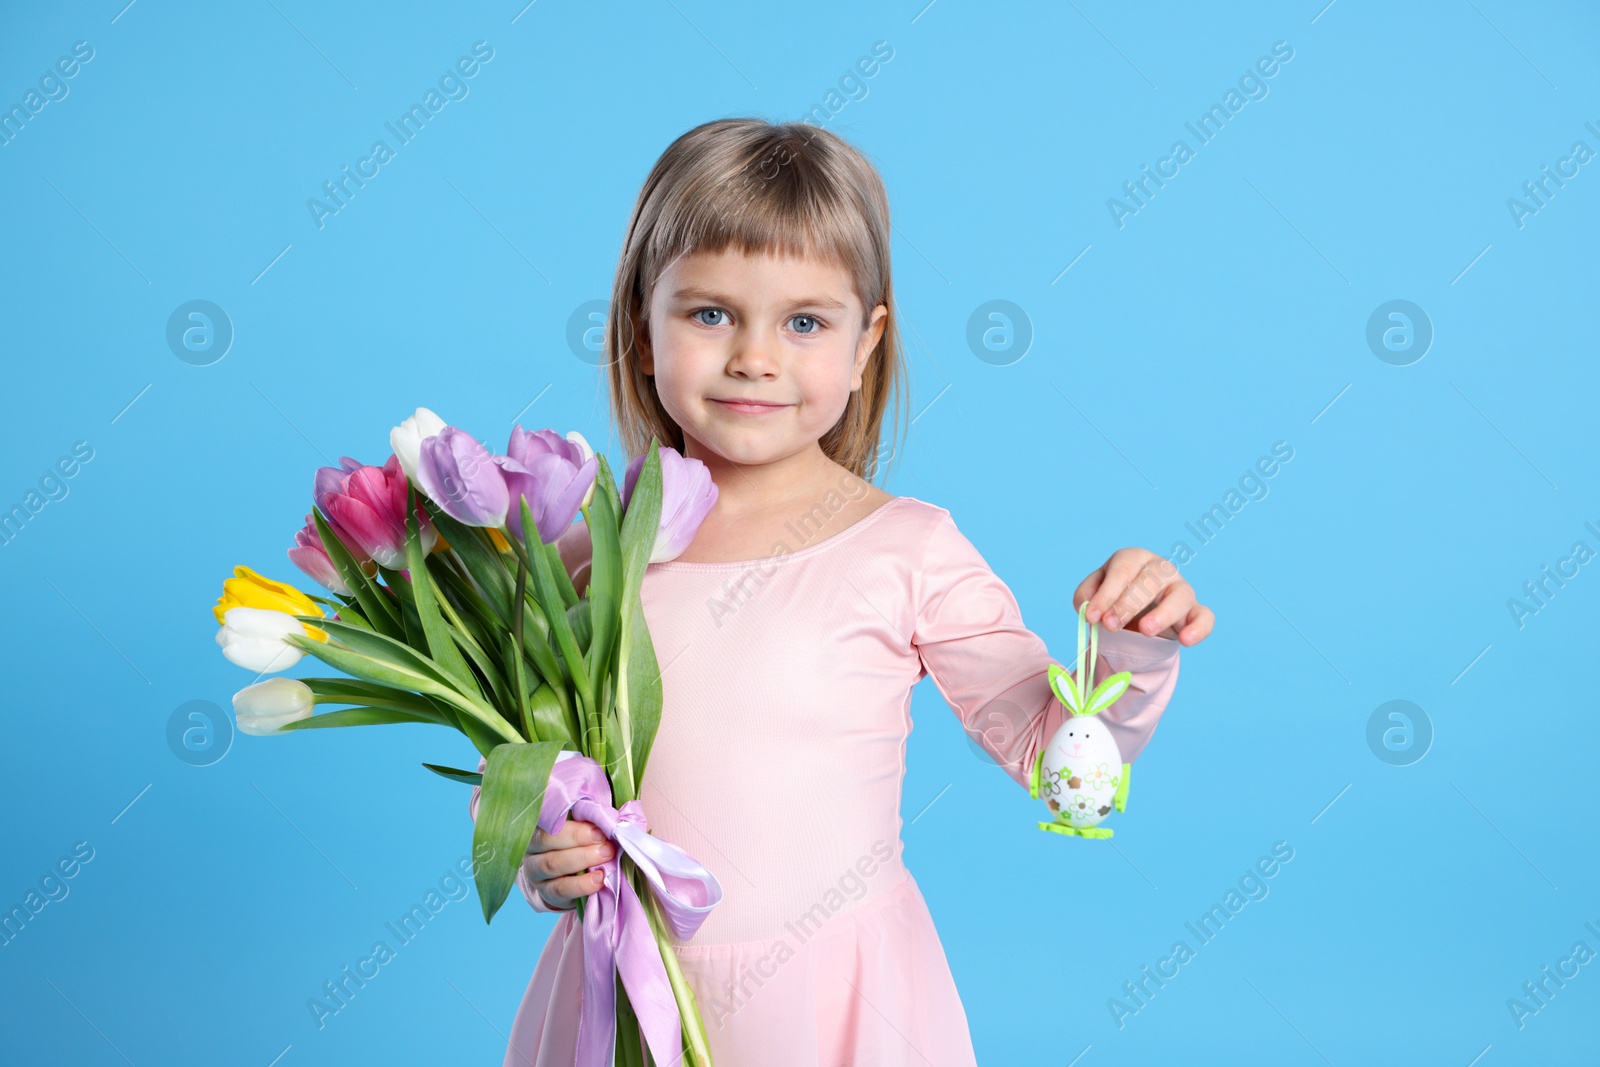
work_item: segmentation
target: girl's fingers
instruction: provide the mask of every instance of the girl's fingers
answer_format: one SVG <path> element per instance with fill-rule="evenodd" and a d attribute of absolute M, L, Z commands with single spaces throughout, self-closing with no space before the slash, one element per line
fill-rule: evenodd
<path fill-rule="evenodd" d="M 1116 630 L 1133 625 L 1136 632 L 1150 636 L 1174 627 L 1182 644 L 1193 644 L 1210 634 L 1214 619 L 1212 612 L 1196 603 L 1193 588 L 1180 577 L 1178 569 L 1169 559 L 1143 549 L 1129 548 L 1118 551 L 1080 583 L 1073 595 L 1074 611 L 1082 607 L 1089 622 L 1098 622 L 1108 630 Z"/>
<path fill-rule="evenodd" d="M 1074 592 L 1072 601 L 1074 613 L 1098 590 L 1107 569 L 1103 566 L 1098 568 L 1084 579 Z M 1098 616 L 1091 616 L 1090 621 L 1098 621 Z"/>
<path fill-rule="evenodd" d="M 592 823 L 568 818 L 559 833 L 553 835 L 536 828 L 523 863 L 531 882 L 549 907 L 560 910 L 570 908 L 574 900 L 595 893 L 603 885 L 603 875 L 599 867 L 615 856 L 617 845 L 609 840 Z"/>
<path fill-rule="evenodd" d="M 1113 600 L 1105 612 L 1104 625 L 1111 631 L 1125 626 L 1138 615 L 1164 596 L 1169 586 L 1186 585 L 1178 580 L 1176 567 L 1164 558 L 1150 554 L 1146 554 L 1126 585 Z"/>
<path fill-rule="evenodd" d="M 597 844 L 549 850 L 525 856 L 525 862 L 528 866 L 531 880 L 549 880 L 580 873 L 609 860 L 615 853 L 615 844 L 609 841 Z"/>
<path fill-rule="evenodd" d="M 1134 623 L 1128 627 L 1148 636 L 1160 635 L 1170 626 L 1183 623 L 1189 616 L 1196 603 L 1192 588 L 1187 582 L 1178 581 L 1165 589 L 1156 604 Z"/>
<path fill-rule="evenodd" d="M 1138 550 L 1125 549 L 1115 552 L 1101 569 L 1103 576 L 1098 586 L 1088 600 L 1086 615 L 1088 622 L 1105 622 L 1104 616 L 1125 593 L 1130 583 L 1141 569 L 1143 558 Z M 1107 622 L 1108 628 L 1116 628 L 1113 624 Z M 1126 619 L 1126 614 L 1118 620 Z"/>
<path fill-rule="evenodd" d="M 595 844 L 603 840 L 604 836 L 592 823 L 568 818 L 559 833 L 552 835 L 537 827 L 529 843 L 528 853 L 533 853 L 572 848 L 580 845 Z"/>
<path fill-rule="evenodd" d="M 568 909 L 575 900 L 592 894 L 602 887 L 602 873 L 598 870 L 537 883 L 537 889 L 548 905 L 557 909 Z"/>
<path fill-rule="evenodd" d="M 1190 611 L 1178 633 L 1179 642 L 1184 645 L 1192 645 L 1202 640 L 1211 633 L 1214 623 L 1214 613 L 1208 608 L 1197 604 Z"/>

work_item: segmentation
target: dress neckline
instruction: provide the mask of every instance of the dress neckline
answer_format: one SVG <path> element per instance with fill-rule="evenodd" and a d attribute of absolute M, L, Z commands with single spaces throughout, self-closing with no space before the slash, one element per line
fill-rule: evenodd
<path fill-rule="evenodd" d="M 661 569 L 683 571 L 710 571 L 744 569 L 763 563 L 776 563 L 808 557 L 846 540 L 875 522 L 882 514 L 901 502 L 914 499 L 906 496 L 894 496 L 844 529 L 820 541 L 794 551 L 736 561 L 701 562 L 672 560 L 649 564 L 648 570 Z"/>

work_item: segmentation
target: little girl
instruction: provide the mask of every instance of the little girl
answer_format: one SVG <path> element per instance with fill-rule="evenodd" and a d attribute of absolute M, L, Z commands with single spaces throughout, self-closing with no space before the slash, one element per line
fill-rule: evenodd
<path fill-rule="evenodd" d="M 708 466 L 719 496 L 685 554 L 648 567 L 641 598 L 663 675 L 664 705 L 640 799 L 655 834 L 679 846 L 717 875 L 726 896 L 678 955 L 697 1000 L 716 1067 L 975 1066 L 965 1013 L 927 906 L 901 858 L 901 790 L 913 684 L 929 674 L 966 729 L 1020 785 L 1065 714 L 1046 679 L 1052 656 L 1023 622 L 1015 598 L 941 507 L 872 486 L 883 410 L 903 371 L 891 297 L 888 199 L 874 167 L 835 134 L 806 125 L 729 118 L 690 129 L 666 150 L 644 184 L 628 230 L 606 328 L 612 410 L 629 456 L 645 452 L 652 436 Z M 1133 684 L 1102 717 L 1130 763 L 1147 743 L 1176 684 L 1179 647 L 1203 640 L 1214 619 L 1168 562 L 1147 550 L 1122 549 L 1085 579 L 1073 597 L 1104 630 L 1096 680 L 1125 669 Z M 572 1067 L 580 1007 L 582 932 L 572 902 L 602 888 L 598 869 L 615 848 L 589 823 L 568 820 L 560 835 L 536 832 L 517 880 L 534 910 L 563 911 L 541 955 L 511 1033 L 505 1065 Z M 577 523 L 557 543 L 580 591 L 588 578 L 587 528 Z"/>

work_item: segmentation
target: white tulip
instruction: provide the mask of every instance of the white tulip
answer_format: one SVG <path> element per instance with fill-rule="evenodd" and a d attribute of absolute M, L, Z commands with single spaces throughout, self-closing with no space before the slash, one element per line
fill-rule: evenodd
<path fill-rule="evenodd" d="M 446 426 L 443 420 L 428 408 L 420 407 L 413 414 L 392 430 L 390 436 L 391 447 L 408 479 L 415 483 L 422 439 L 438 435 Z"/>
<path fill-rule="evenodd" d="M 264 736 L 279 733 L 287 723 L 310 717 L 313 713 L 314 695 L 309 687 L 299 680 L 278 677 L 251 685 L 235 694 L 232 702 L 240 732 L 253 735 Z"/>
<path fill-rule="evenodd" d="M 583 457 L 580 466 L 596 454 L 581 433 L 575 430 L 567 433 L 565 437 L 568 441 L 577 444 L 582 449 Z M 595 488 L 598 483 L 597 477 L 590 485 L 579 507 L 585 509 L 591 506 Z"/>
<path fill-rule="evenodd" d="M 238 606 L 226 610 L 222 628 L 217 632 L 216 640 L 229 660 L 237 665 L 259 673 L 275 672 L 291 667 L 302 658 L 303 653 L 283 639 L 292 634 L 306 634 L 303 624 L 287 613 L 276 610 Z"/>

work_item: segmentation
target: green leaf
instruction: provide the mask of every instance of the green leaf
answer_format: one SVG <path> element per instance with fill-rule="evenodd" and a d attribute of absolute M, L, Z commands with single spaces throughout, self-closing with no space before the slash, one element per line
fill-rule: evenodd
<path fill-rule="evenodd" d="M 437 664 L 422 652 L 401 640 L 341 623 L 326 620 L 319 622 L 308 617 L 295 616 L 303 621 L 310 621 L 353 650 L 367 656 L 388 662 L 429 678 L 442 686 L 453 687 L 453 682 Z"/>
<path fill-rule="evenodd" d="M 640 795 L 645 770 L 660 720 L 663 703 L 663 693 L 661 673 L 640 600 L 636 595 L 629 608 L 629 617 L 625 625 L 626 655 L 625 675 L 627 690 L 625 713 L 627 717 L 629 740 L 633 763 L 633 791 L 635 796 Z"/>
<path fill-rule="evenodd" d="M 386 686 L 443 696 L 447 688 L 433 676 L 366 655 L 340 642 L 320 641 L 301 635 L 292 634 L 285 637 L 285 641 L 307 653 L 354 677 Z"/>
<path fill-rule="evenodd" d="M 401 602 L 400 609 L 406 644 L 415 649 L 424 652 L 428 650 L 426 635 L 421 623 L 419 615 L 413 602 L 407 599 Z"/>
<path fill-rule="evenodd" d="M 619 805 L 635 798 L 632 780 L 631 767 L 628 757 L 629 749 L 623 732 L 617 703 L 611 699 L 612 679 L 608 675 L 602 683 L 601 716 L 607 759 L 604 769 L 612 785 L 614 802 Z"/>
<path fill-rule="evenodd" d="M 604 456 L 598 456 L 598 466 L 596 496 L 604 494 L 610 503 L 613 514 L 619 516 L 623 514 L 624 510 L 619 488 Z"/>
<path fill-rule="evenodd" d="M 471 742 L 481 755 L 487 757 L 490 751 L 497 747 L 504 747 L 510 739 L 485 724 L 481 719 L 468 715 L 462 715 L 458 717 L 461 731 Z M 515 728 L 508 725 L 504 729 L 520 741 L 520 734 Z"/>
<path fill-rule="evenodd" d="M 522 723 L 524 736 L 530 741 L 539 740 L 532 720 L 528 703 L 528 689 L 524 650 L 524 629 L 525 613 L 519 612 L 515 619 L 509 642 L 509 657 L 512 663 L 512 681 L 518 717 Z M 526 593 L 527 568 L 519 564 L 514 587 L 514 602 L 520 604 L 525 601 Z"/>
<path fill-rule="evenodd" d="M 346 623 L 364 630 L 372 631 L 373 627 L 368 622 L 361 613 L 358 606 L 342 605 L 338 612 L 338 621 Z"/>
<path fill-rule="evenodd" d="M 426 715 L 400 709 L 368 706 L 358 706 L 315 715 L 286 724 L 283 730 L 403 723 L 420 723 L 445 726 L 450 725 L 435 713 Z"/>
<path fill-rule="evenodd" d="M 463 691 L 473 695 L 482 695 L 477 682 L 440 613 L 421 544 L 416 510 L 417 502 L 415 489 L 407 485 L 406 555 L 410 580 L 410 589 L 431 656 L 446 674 L 454 680 Z"/>
<path fill-rule="evenodd" d="M 478 772 L 471 772 L 429 763 L 422 763 L 425 768 L 447 779 L 470 785 L 480 785 L 482 780 L 482 774 Z"/>
<path fill-rule="evenodd" d="M 287 635 L 285 641 L 358 679 L 438 697 L 465 714 L 458 717 L 460 728 L 482 752 L 492 746 L 496 737 L 501 741 L 520 740 L 520 735 L 491 707 L 455 689 L 439 675 L 430 662 L 398 642 L 339 624 L 330 624 L 329 632 L 345 638 L 353 635 L 365 640 L 383 642 L 410 655 L 426 669 L 368 654 L 341 642 L 315 640 L 302 635 Z"/>
<path fill-rule="evenodd" d="M 319 595 L 307 593 L 306 597 L 314 602 L 337 611 L 351 611 L 353 598 L 333 599 Z"/>
<path fill-rule="evenodd" d="M 436 590 L 440 595 L 440 605 L 454 625 L 469 630 L 482 647 L 495 647 L 493 636 L 505 629 L 505 622 L 489 606 L 467 578 L 457 571 L 451 552 L 436 552 L 428 557 L 429 570 Z"/>
<path fill-rule="evenodd" d="M 394 593 L 402 603 L 407 604 L 415 603 L 409 584 L 399 570 L 388 568 L 380 564 L 378 568 L 379 574 L 384 580 L 384 585 Z"/>
<path fill-rule="evenodd" d="M 436 704 L 427 697 L 414 691 L 342 677 L 338 678 L 305 678 L 299 679 L 312 690 L 317 703 L 372 704 L 412 711 L 420 714 L 439 713 Z"/>
<path fill-rule="evenodd" d="M 455 594 L 453 587 L 435 582 L 434 589 L 439 595 L 438 604 L 450 628 L 454 639 L 471 661 L 481 681 L 488 685 L 503 714 L 514 724 L 515 706 L 511 700 L 501 668 L 502 664 L 489 655 L 488 649 L 500 650 L 494 636 L 498 631 L 497 625 L 491 622 L 486 625 L 474 616 L 469 606 L 467 615 L 462 615 L 451 601 Z M 429 555 L 430 574 L 454 577 L 449 566 L 435 564 L 438 555 Z"/>
<path fill-rule="evenodd" d="M 471 661 L 476 683 L 482 692 L 484 684 L 488 686 L 490 700 L 505 719 L 515 725 L 518 713 L 518 705 L 500 670 L 500 661 L 491 656 L 462 629 L 452 628 L 451 634 L 461 650 Z"/>
<path fill-rule="evenodd" d="M 591 638 L 585 645 L 590 671 L 591 689 L 599 690 L 601 675 L 611 663 L 621 627 L 620 610 L 624 600 L 622 554 L 619 528 L 619 514 L 612 509 L 610 492 L 602 491 L 611 479 L 608 465 L 601 456 L 597 478 L 600 483 L 585 517 L 592 545 L 589 583 L 586 592 Z"/>
<path fill-rule="evenodd" d="M 339 621 L 345 622 L 367 629 L 371 629 L 370 625 L 361 613 L 360 607 L 356 602 L 354 597 L 342 597 L 334 599 L 312 594 L 306 594 L 311 601 L 330 609 L 341 617 Z"/>
<path fill-rule="evenodd" d="M 403 634 L 399 616 L 388 599 L 366 574 L 318 510 L 313 508 L 312 516 L 324 548 L 339 575 L 351 590 L 368 624 L 375 630 L 397 637 Z"/>
<path fill-rule="evenodd" d="M 523 622 L 523 649 L 538 670 L 540 678 L 561 678 L 564 672 L 550 643 L 550 620 L 537 598 L 527 597 L 522 599 Z M 512 620 L 510 605 L 516 600 L 514 590 L 507 590 L 505 607 L 495 609 L 509 633 Z M 512 558 L 519 560 L 533 572 L 533 563 L 523 542 L 512 541 Z M 510 558 L 496 551 L 496 566 L 511 568 Z M 553 596 L 548 603 L 556 603 Z"/>
<path fill-rule="evenodd" d="M 658 439 L 653 438 L 650 447 L 637 478 L 622 520 L 619 549 L 621 554 L 624 587 L 618 603 L 631 603 L 631 595 L 639 590 L 658 534 L 662 502 L 662 486 Z M 596 544 L 596 556 L 601 547 Z"/>
<path fill-rule="evenodd" d="M 563 678 L 563 669 L 550 639 L 551 629 L 549 621 L 539 605 L 526 596 L 523 600 L 524 610 L 524 653 L 534 664 L 540 677 L 547 680 L 557 680 Z"/>
<path fill-rule="evenodd" d="M 475 880 L 486 923 L 490 921 L 508 896 L 537 824 L 549 779 L 560 745 L 553 742 L 532 742 L 524 744 L 500 744 L 487 752 L 473 842 L 473 856 L 482 858 L 476 867 Z"/>
<path fill-rule="evenodd" d="M 573 682 L 586 706 L 593 707 L 593 693 L 585 663 L 565 611 L 549 609 L 562 602 L 555 585 L 548 556 L 537 548 L 537 528 L 525 498 L 519 498 L 522 514 L 524 543 L 531 561 L 536 598 L 545 613 Z"/>
<path fill-rule="evenodd" d="M 561 704 L 550 684 L 541 684 L 529 695 L 528 710 L 536 740 L 559 742 L 564 748 L 581 751 L 578 741 L 579 734 L 574 716 Z"/>
<path fill-rule="evenodd" d="M 580 651 L 584 653 L 586 661 L 590 664 L 591 683 L 597 680 L 593 677 L 598 673 L 594 667 L 596 656 L 598 652 L 593 642 L 592 623 L 593 614 L 591 601 L 586 599 L 569 607 L 566 612 L 567 620 Z"/>
<path fill-rule="evenodd" d="M 540 546 L 551 562 L 551 569 L 556 581 L 557 588 L 561 595 L 564 607 L 568 609 L 578 601 L 579 597 L 556 544 L 552 542 Z"/>
<path fill-rule="evenodd" d="M 430 517 L 477 588 L 482 598 L 508 628 L 511 622 L 511 570 L 506 560 L 482 529 L 461 524 L 439 509 L 430 509 Z"/>

